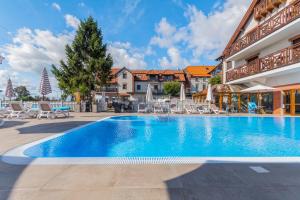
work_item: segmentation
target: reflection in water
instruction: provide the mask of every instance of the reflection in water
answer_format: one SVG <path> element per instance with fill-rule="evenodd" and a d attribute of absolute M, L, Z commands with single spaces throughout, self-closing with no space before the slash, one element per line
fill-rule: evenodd
<path fill-rule="evenodd" d="M 285 132 L 284 133 L 285 125 L 285 120 L 286 122 L 285 118 L 281 117 L 275 117 L 274 119 L 275 123 L 279 129 L 281 131 L 279 131 L 281 136 L 284 136 Z"/>
<path fill-rule="evenodd" d="M 291 138 L 295 139 L 296 135 L 296 134 L 295 130 L 296 132 L 295 118 L 290 118 L 290 122 L 291 132 Z"/>
<path fill-rule="evenodd" d="M 181 144 L 183 144 L 185 140 L 186 130 L 185 120 L 186 121 L 184 118 L 179 118 L 178 121 L 178 126 L 179 142 Z"/>
<path fill-rule="evenodd" d="M 207 144 L 211 143 L 212 135 L 212 130 L 211 119 L 209 118 L 204 118 L 205 124 L 205 140 Z"/>

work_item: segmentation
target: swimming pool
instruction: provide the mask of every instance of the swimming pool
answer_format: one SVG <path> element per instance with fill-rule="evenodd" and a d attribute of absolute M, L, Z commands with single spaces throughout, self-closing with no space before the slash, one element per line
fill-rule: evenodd
<path fill-rule="evenodd" d="M 213 116 L 209 117 L 203 116 L 120 116 L 118 117 L 111 117 L 65 133 L 24 146 L 18 149 L 19 155 L 22 150 L 22 156 L 31 159 L 58 160 L 59 158 L 79 161 L 81 159 L 90 160 L 102 158 L 104 160 L 118 159 L 123 161 L 126 160 L 164 160 L 164 162 L 190 162 L 198 160 L 228 160 L 237 161 L 245 159 L 246 160 L 267 161 L 268 159 L 281 161 L 286 160 L 291 160 L 300 157 L 300 118 L 286 117 L 239 117 Z"/>

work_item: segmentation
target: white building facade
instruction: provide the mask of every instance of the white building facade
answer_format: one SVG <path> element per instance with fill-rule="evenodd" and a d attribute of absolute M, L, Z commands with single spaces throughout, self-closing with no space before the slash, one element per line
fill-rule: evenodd
<path fill-rule="evenodd" d="M 270 86 L 278 89 L 278 91 L 266 94 L 263 99 L 267 107 L 275 114 L 288 114 L 293 115 L 300 114 L 300 0 L 253 0 L 248 10 L 231 39 L 223 53 L 223 82 L 226 84 L 241 84 L 249 87 L 259 84 Z M 240 97 L 243 99 L 258 98 L 254 96 Z"/>

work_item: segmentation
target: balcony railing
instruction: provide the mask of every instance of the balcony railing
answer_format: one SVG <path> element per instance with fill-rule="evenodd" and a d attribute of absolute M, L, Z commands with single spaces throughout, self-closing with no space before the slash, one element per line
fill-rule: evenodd
<path fill-rule="evenodd" d="M 251 45 L 272 33 L 277 30 L 281 28 L 300 17 L 300 0 L 296 0 L 288 6 L 279 12 L 263 23 L 252 30 L 244 36 L 232 44 L 231 47 L 225 50 L 225 57 L 229 57 L 233 55 Z"/>
<path fill-rule="evenodd" d="M 297 45 L 293 46 L 292 46 L 271 54 L 262 58 L 254 60 L 247 64 L 233 69 L 228 71 L 226 74 L 226 78 L 227 82 L 233 81 L 239 79 L 257 74 L 269 71 L 275 69 L 283 67 L 300 62 L 300 44 Z"/>

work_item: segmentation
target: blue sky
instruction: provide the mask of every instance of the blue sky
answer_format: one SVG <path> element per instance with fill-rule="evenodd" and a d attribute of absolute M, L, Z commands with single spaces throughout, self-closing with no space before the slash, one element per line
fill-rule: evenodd
<path fill-rule="evenodd" d="M 145 68 L 151 69 L 182 68 L 188 65 L 211 65 L 216 64 L 214 60 L 223 49 L 241 18 L 249 5 L 250 0 L 150 0 L 85 0 L 57 0 L 53 1 L 31 0 L 2 0 L 0 10 L 0 54 L 6 58 L 0 68 L 0 89 L 4 88 L 8 77 L 12 77 L 14 85 L 26 85 L 34 93 L 38 93 L 39 76 L 43 67 L 49 68 L 51 64 L 57 64 L 60 60 L 65 58 L 64 51 L 65 44 L 70 43 L 75 33 L 79 20 L 92 16 L 97 20 L 103 32 L 105 41 L 108 45 L 108 50 L 112 55 L 116 66 L 123 66 L 140 69 Z M 57 96 L 56 82 L 50 73 L 53 88 Z"/>

